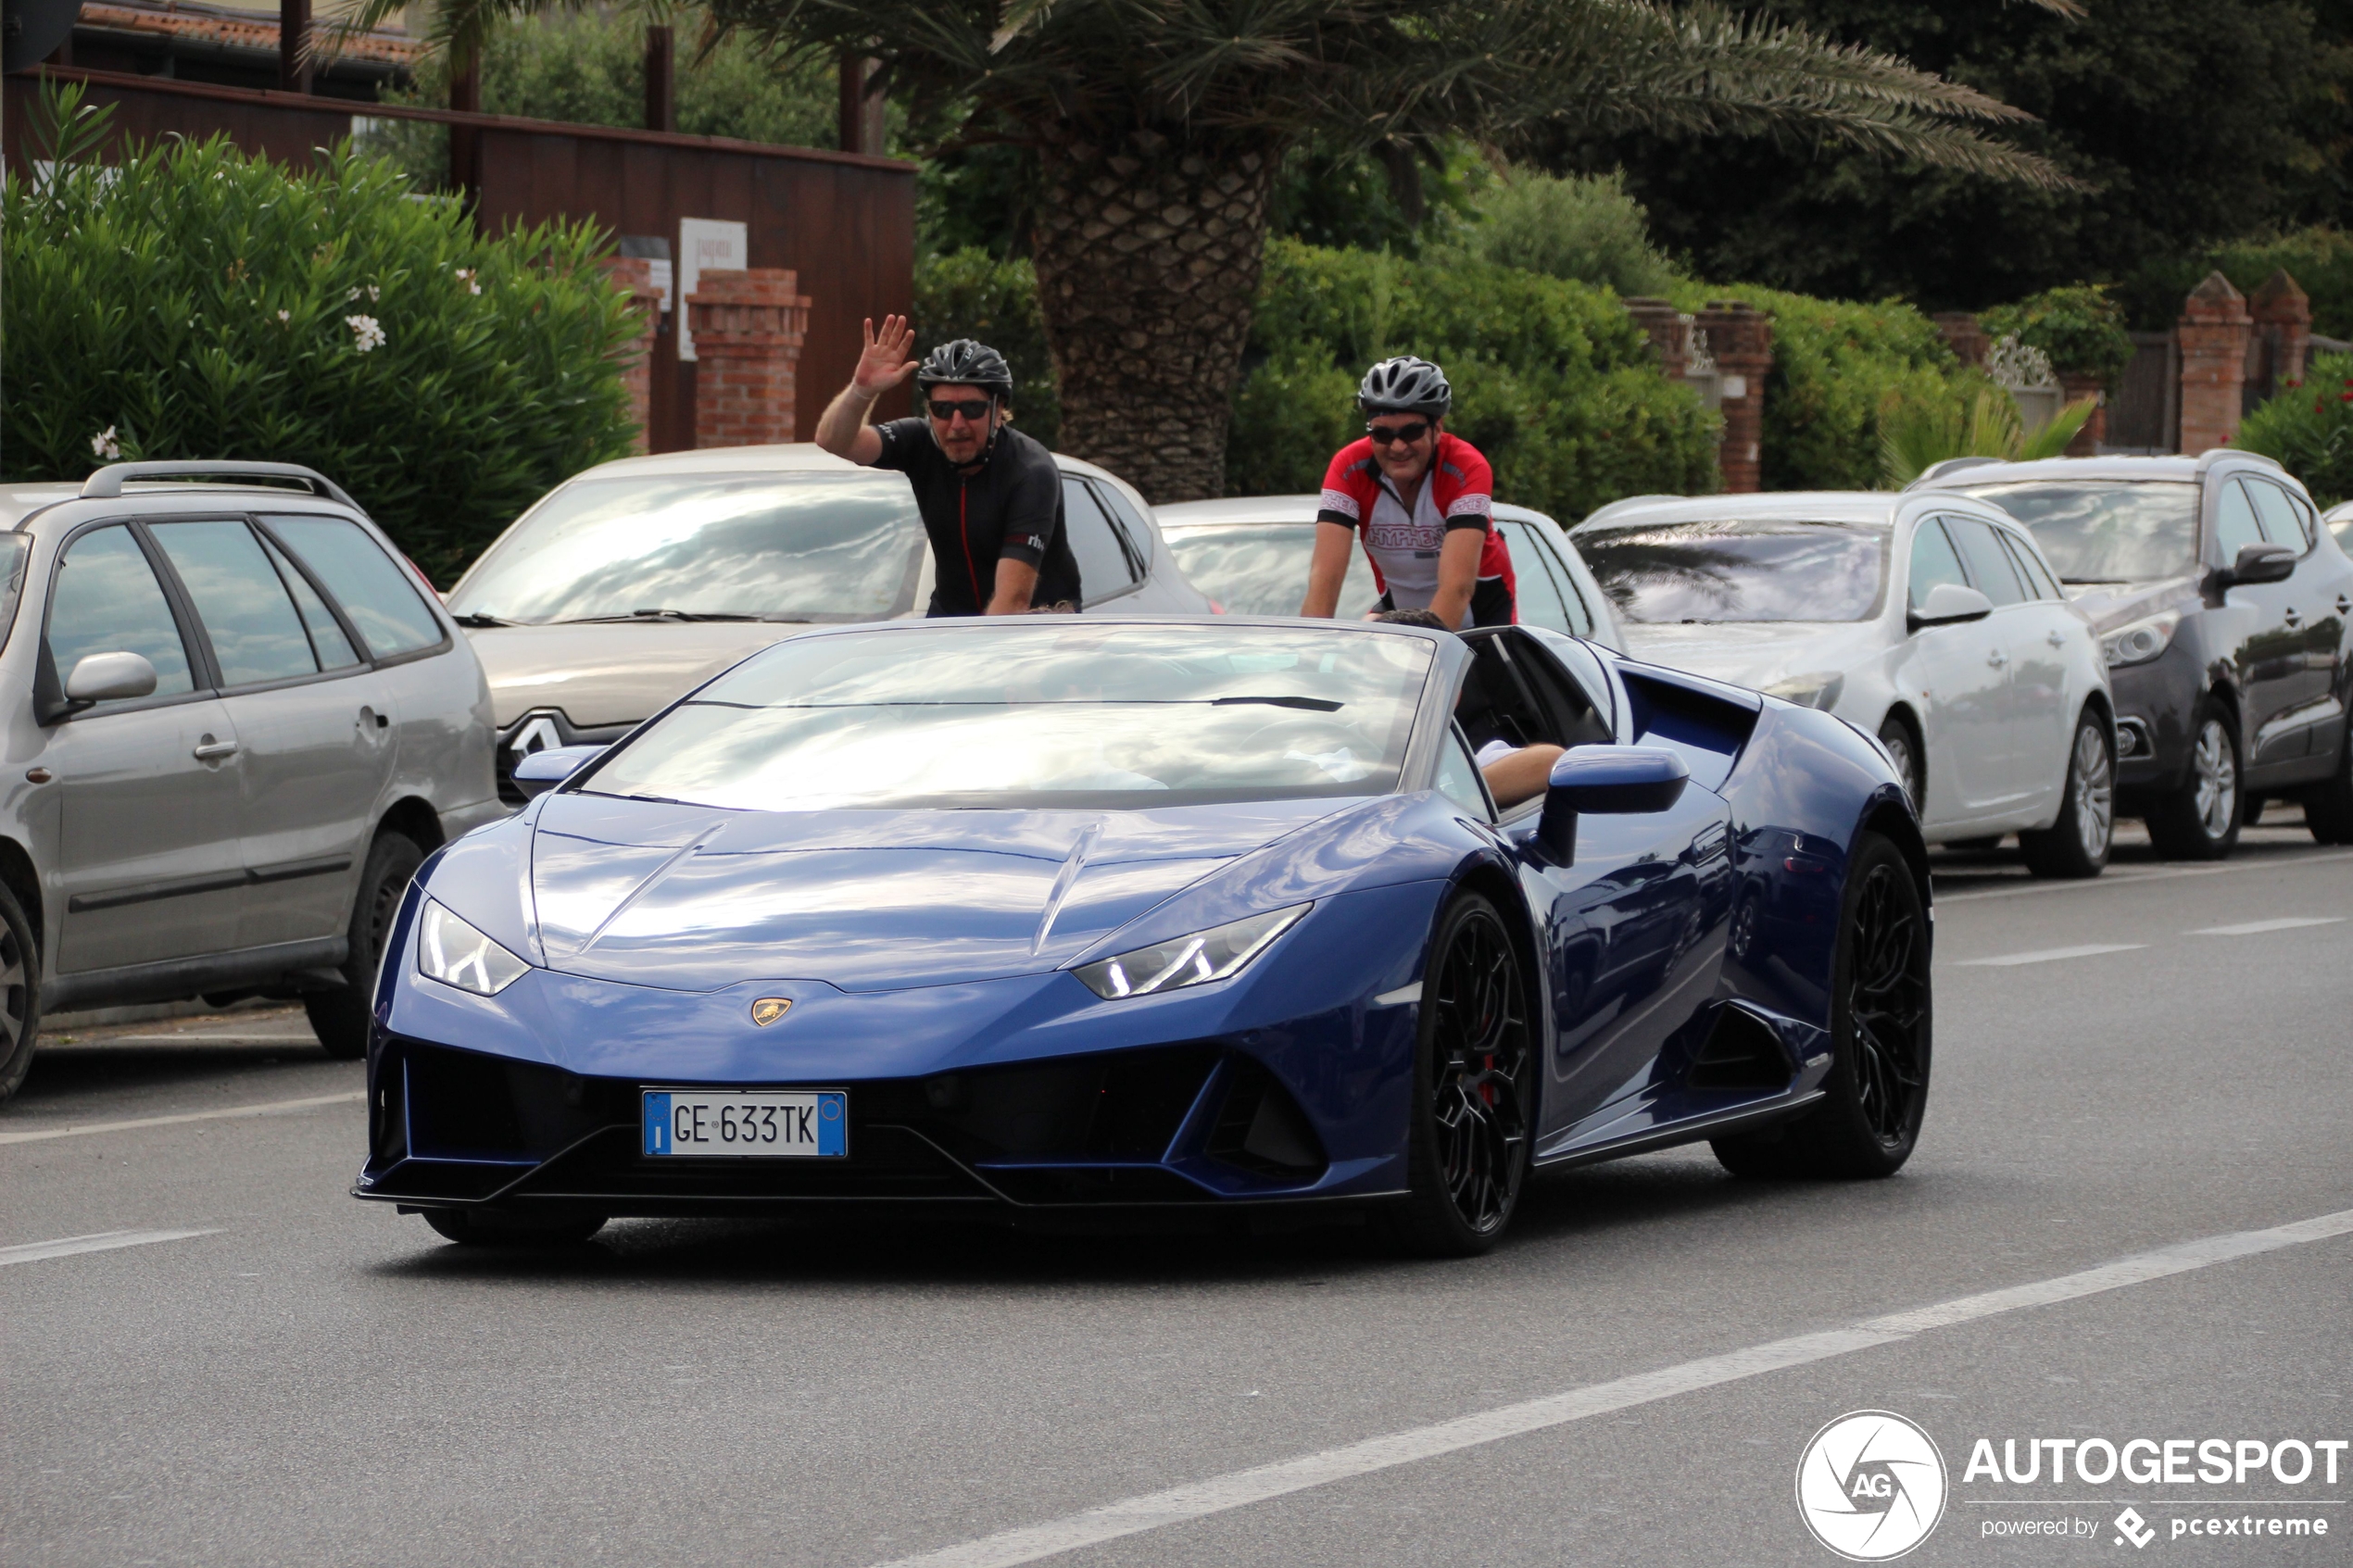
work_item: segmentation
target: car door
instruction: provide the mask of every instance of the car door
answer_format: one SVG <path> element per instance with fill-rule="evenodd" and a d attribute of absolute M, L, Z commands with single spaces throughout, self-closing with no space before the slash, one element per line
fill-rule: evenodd
<path fill-rule="evenodd" d="M 107 703 L 62 716 L 46 727 L 38 760 L 60 793 L 57 860 L 48 878 L 61 915 L 56 969 L 69 974 L 202 956 L 234 949 L 247 887 L 238 844 L 239 738 L 224 704 L 217 697 L 184 603 L 174 603 L 146 543 L 130 522 L 111 522 L 86 531 L 68 541 L 51 582 L 44 625 L 43 696 L 57 697 L 79 659 L 95 653 L 129 651 L 145 657 L 157 671 L 157 688 L 151 696 Z"/>
<path fill-rule="evenodd" d="M 2065 789 L 2073 744 L 2076 706 L 2070 690 L 2070 647 L 2079 646 L 2086 633 L 2081 618 L 2070 604 L 2024 533 L 1994 523 L 1992 529 L 2027 597 L 2013 612 L 2023 633 L 2014 644 L 2014 660 L 2007 672 L 2019 727 L 2016 735 L 2027 793 L 2022 809 L 2039 820 L 2046 813 L 2055 814 Z"/>
<path fill-rule="evenodd" d="M 2296 711 L 2306 693 L 2304 616 L 2295 602 L 2300 596 L 2294 577 L 2274 583 L 2233 584 L 2223 593 L 2226 604 L 2251 613 L 2253 623 L 2238 654 L 2245 764 L 2250 769 L 2272 769 L 2302 759 L 2310 738 Z M 2236 474 L 2221 480 L 2214 492 L 2214 563 L 2228 568 L 2246 546 L 2268 543 L 2252 489 L 2261 482 Z"/>
<path fill-rule="evenodd" d="M 373 815 L 391 767 L 391 722 L 375 679 L 314 584 L 243 517 L 157 521 L 149 529 L 194 608 L 241 746 L 242 777 L 238 813 L 244 868 L 254 885 L 240 923 L 240 947 L 256 947 L 335 935 L 345 930 Z"/>
<path fill-rule="evenodd" d="M 1931 832 L 1978 820 L 1997 812 L 2005 784 L 2001 734 L 2007 694 L 2006 657 L 1984 621 L 1921 626 L 1908 633 L 1897 666 L 1899 685 L 1918 699 L 1925 753 L 1925 800 L 1917 803 L 1925 828 Z M 1944 519 L 1920 519 L 1908 543 L 1907 612 L 1918 610 L 1932 588 L 1944 583 L 1974 587 Z"/>
<path fill-rule="evenodd" d="M 1075 475 L 1063 477 L 1065 533 L 1078 567 L 1085 608 L 1094 608 L 1135 592 L 1142 579 L 1141 564 L 1089 483 Z"/>
<path fill-rule="evenodd" d="M 2020 680 L 2020 670 L 2050 651 L 2044 645 L 2044 624 L 2034 598 L 1992 524 L 1980 518 L 1947 513 L 1942 520 L 1969 572 L 1969 582 L 1990 599 L 1994 609 L 1983 622 L 1973 623 L 1989 662 L 2001 677 L 1989 694 L 1994 714 L 1984 736 L 1991 752 L 1984 764 L 1992 792 L 1988 809 L 2006 817 L 2027 810 L 2042 790 L 2054 755 L 2063 765 L 2065 746 L 2049 755 L 2040 744 L 2034 689 Z"/>
<path fill-rule="evenodd" d="M 1495 524 L 1511 554 L 1517 594 L 1518 621 L 1524 624 L 1541 626 L 1579 637 L 1592 636 L 1593 622 L 1550 546 L 1539 537 L 1536 527 L 1516 519 L 1497 519 Z"/>
<path fill-rule="evenodd" d="M 1666 813 L 1580 816 L 1573 863 L 1560 866 L 1534 845 L 1541 801 L 1518 808 L 1503 823 L 1551 948 L 1554 1027 L 1539 1133 L 1540 1147 L 1585 1124 L 1640 1115 L 1648 1089 L 1662 1085 L 1657 1066 L 1712 996 L 1724 957 L 1731 886 L 1729 807 L 1695 780 Z M 1478 676 L 1491 691 L 1527 702 L 1541 714 L 1542 735 L 1565 744 L 1610 744 L 1609 703 L 1533 637 L 1516 627 L 1476 634 Z"/>
<path fill-rule="evenodd" d="M 2296 669 L 2284 694 L 2280 722 L 2302 739 L 2300 746 L 2284 734 L 2285 755 L 2298 757 L 2334 751 L 2334 734 L 2344 710 L 2337 694 L 2347 614 L 2353 607 L 2353 569 L 2332 553 L 2316 550 L 2317 524 L 2299 498 L 2276 483 L 2252 475 L 2240 478 L 2252 498 L 2266 540 L 2298 552 L 2296 572 L 2285 583 L 2281 621 L 2296 642 Z"/>

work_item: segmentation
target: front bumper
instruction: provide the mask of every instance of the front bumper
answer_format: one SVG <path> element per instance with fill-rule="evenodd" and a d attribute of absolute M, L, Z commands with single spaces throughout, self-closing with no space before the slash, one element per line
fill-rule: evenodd
<path fill-rule="evenodd" d="M 2193 744 L 2192 722 L 2204 685 L 2202 663 L 2184 639 L 2178 638 L 2165 653 L 2146 663 L 2111 671 L 2111 689 L 2117 711 L 2119 747 L 2117 784 L 2120 790 L 2155 793 L 2179 788 L 2187 776 Z M 2127 749 L 2127 736 L 2136 736 L 2140 743 Z"/>

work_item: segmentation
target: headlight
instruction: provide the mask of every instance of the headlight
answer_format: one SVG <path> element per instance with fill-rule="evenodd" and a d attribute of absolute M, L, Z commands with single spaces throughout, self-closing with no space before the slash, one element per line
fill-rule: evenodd
<path fill-rule="evenodd" d="M 1165 992 L 1228 977 L 1238 972 L 1313 906 L 1302 903 L 1097 961 L 1074 971 L 1076 976 L 1100 997 L 1108 999 Z"/>
<path fill-rule="evenodd" d="M 530 968 L 527 963 L 430 897 L 423 906 L 418 948 L 418 968 L 425 976 L 479 996 L 494 996 L 517 980 Z"/>
<path fill-rule="evenodd" d="M 1797 705 L 1827 711 L 1834 707 L 1843 690 L 1843 674 L 1830 672 L 1814 672 L 1788 677 L 1763 688 L 1765 693 Z"/>
<path fill-rule="evenodd" d="M 2101 651 L 2107 667 L 2115 668 L 2145 662 L 2161 655 L 2167 649 L 2182 618 L 2180 610 L 2167 610 L 2129 624 L 2101 636 Z"/>

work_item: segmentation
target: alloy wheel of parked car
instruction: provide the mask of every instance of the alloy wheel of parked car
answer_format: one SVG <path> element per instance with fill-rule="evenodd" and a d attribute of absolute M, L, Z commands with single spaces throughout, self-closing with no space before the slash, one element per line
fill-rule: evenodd
<path fill-rule="evenodd" d="M 1891 717 L 1882 723 L 1878 737 L 1893 760 L 1916 813 L 1924 811 L 1924 760 L 1910 727 L 1899 718 Z"/>
<path fill-rule="evenodd" d="M 306 1011 L 324 1053 L 336 1060 L 357 1060 L 366 1054 L 374 985 L 384 946 L 403 895 L 423 859 L 423 853 L 412 840 L 396 831 L 380 831 L 371 846 L 359 884 L 348 934 L 347 958 L 342 966 L 346 985 L 334 990 L 305 996 Z"/>
<path fill-rule="evenodd" d="M 2114 770 L 2108 727 L 2098 714 L 2087 709 L 2079 719 L 2069 760 L 2061 810 L 2049 830 L 2020 832 L 2020 847 L 2029 869 L 2036 876 L 2061 878 L 2096 877 L 2108 861 L 2113 834 Z"/>
<path fill-rule="evenodd" d="M 1421 1002 L 1409 1169 L 1410 1198 L 1401 1217 L 1402 1238 L 1412 1250 L 1435 1255 L 1466 1255 L 1487 1250 L 1504 1232 L 1516 1205 L 1529 1164 L 1532 1049 L 1520 960 L 1493 903 L 1479 895 L 1465 894 L 1449 906 L 1439 923 Z"/>
<path fill-rule="evenodd" d="M 0 885 L 0 1103 L 11 1097 L 25 1079 L 32 1059 L 39 1024 L 38 957 L 29 920 L 10 890 Z"/>
<path fill-rule="evenodd" d="M 1824 1098 L 1792 1121 L 1759 1131 L 1714 1140 L 1713 1148 L 1726 1168 L 1740 1175 L 1866 1178 L 1892 1175 L 1910 1158 L 1923 1120 L 1931 1069 L 1930 930 L 1919 888 L 1902 855 L 1887 838 L 1868 832 L 1860 837 L 1849 868 L 1833 969 L 1832 1064 L 1823 1083 Z"/>
<path fill-rule="evenodd" d="M 2197 709 L 2189 776 L 2183 786 L 2153 800 L 2146 821 L 2153 844 L 2160 855 L 2173 859 L 2208 859 L 2226 858 L 2235 845 L 2242 826 L 2239 753 L 2227 715 L 2209 701 Z"/>

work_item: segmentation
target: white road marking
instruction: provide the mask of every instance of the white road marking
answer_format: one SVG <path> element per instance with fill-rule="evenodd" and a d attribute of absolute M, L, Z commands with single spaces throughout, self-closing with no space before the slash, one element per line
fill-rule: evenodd
<path fill-rule="evenodd" d="M 1841 1328 L 1803 1335 L 1210 1478 L 894 1562 L 883 1568 L 1010 1568 L 1081 1548 L 1227 1512 L 1290 1493 L 1789 1368 L 1898 1342 L 1919 1334 L 2032 1307 L 2051 1305 L 2270 1251 L 2353 1234 L 2353 1209 L 2280 1226 L 2202 1238 L 2067 1275 L 1968 1297 Z"/>
<path fill-rule="evenodd" d="M 2185 934 L 2194 935 L 2239 936 L 2344 922 L 2345 917 L 2282 917 L 2277 918 L 2196 930 Z"/>
<path fill-rule="evenodd" d="M 2254 870 L 2273 871 L 2353 860 L 2353 852 L 2340 851 L 2319 854 L 2301 854 L 2241 859 L 2223 865 L 2181 866 L 2144 871 L 2114 868 L 2101 878 L 2082 880 L 2032 881 L 2021 879 L 2019 885 L 1937 895 L 1934 900 L 1938 905 L 2038 895 L 2093 891 L 2136 884 L 2142 881 L 2229 874 Z"/>
<path fill-rule="evenodd" d="M 0 1133 L 0 1146 L 216 1120 L 275 1114 L 329 1105 L 364 1102 L 366 1096 L 364 1089 L 335 1094 L 283 1100 L 227 1109 L 31 1131 Z"/>
<path fill-rule="evenodd" d="M 2085 945 L 2016 953 L 1960 962 L 1958 967 L 2010 967 L 2142 949 L 2146 944 L 2090 944 Z"/>
<path fill-rule="evenodd" d="M 218 1227 L 134 1231 L 115 1231 L 0 1248 L 0 1266 L 9 1265 L 218 1234 Z"/>

